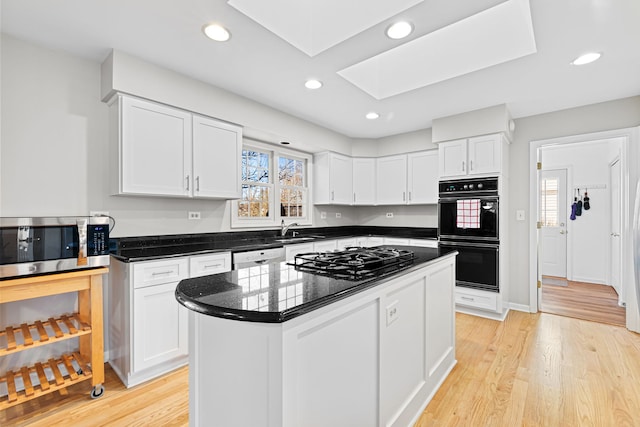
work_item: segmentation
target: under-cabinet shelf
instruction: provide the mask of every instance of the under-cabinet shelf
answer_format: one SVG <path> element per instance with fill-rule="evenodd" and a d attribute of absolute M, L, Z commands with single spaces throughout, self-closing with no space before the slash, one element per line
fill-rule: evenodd
<path fill-rule="evenodd" d="M 57 342 L 91 333 L 91 326 L 80 320 L 78 313 L 74 313 L 69 315 L 62 315 L 57 318 L 50 318 L 46 321 L 36 321 L 32 324 L 24 323 L 17 327 L 8 326 L 4 331 L 0 331 L 0 357 L 9 354 Z"/>
<path fill-rule="evenodd" d="M 43 395 L 57 391 L 63 394 L 68 393 L 64 388 L 79 382 L 91 379 L 93 375 L 87 363 L 77 351 L 71 354 L 64 354 L 56 359 L 50 359 L 46 362 L 39 362 L 29 367 L 25 366 L 16 371 L 10 370 L 0 379 L 0 410 L 13 406 Z"/>

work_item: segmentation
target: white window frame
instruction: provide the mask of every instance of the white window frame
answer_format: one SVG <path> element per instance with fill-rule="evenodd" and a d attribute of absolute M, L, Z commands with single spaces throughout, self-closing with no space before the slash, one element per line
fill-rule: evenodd
<path fill-rule="evenodd" d="M 230 202 L 230 206 L 231 228 L 279 227 L 283 218 L 287 225 L 294 222 L 302 226 L 312 226 L 313 201 L 312 188 L 313 165 L 312 162 L 313 158 L 311 154 L 295 150 L 283 148 L 256 141 L 245 142 L 243 144 L 242 150 L 254 150 L 259 152 L 268 153 L 270 157 L 270 166 L 269 171 L 270 181 L 269 186 L 270 190 L 269 211 L 269 217 L 261 217 L 247 218 L 238 216 L 238 200 L 234 200 Z M 277 160 L 280 156 L 302 160 L 306 163 L 304 181 L 306 185 L 306 199 L 303 203 L 306 215 L 303 217 L 284 217 L 280 215 L 279 202 L 280 204 L 280 189 L 278 175 L 278 164 Z"/>

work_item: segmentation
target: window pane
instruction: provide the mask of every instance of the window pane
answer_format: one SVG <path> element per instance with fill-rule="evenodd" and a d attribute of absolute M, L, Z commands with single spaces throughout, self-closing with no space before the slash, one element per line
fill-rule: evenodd
<path fill-rule="evenodd" d="M 558 187 L 559 182 L 557 178 L 547 178 L 541 180 L 541 198 L 540 202 L 541 210 L 541 221 L 543 226 L 550 227 L 557 227 L 559 222 L 558 217 L 559 200 Z"/>

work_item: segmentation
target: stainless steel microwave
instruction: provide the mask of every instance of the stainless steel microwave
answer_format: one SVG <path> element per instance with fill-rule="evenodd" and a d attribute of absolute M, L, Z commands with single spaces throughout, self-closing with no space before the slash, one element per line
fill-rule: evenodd
<path fill-rule="evenodd" d="M 109 217 L 49 217 L 9 218 L 0 218 L 0 280 L 12 277 L 97 267 L 109 265 Z"/>

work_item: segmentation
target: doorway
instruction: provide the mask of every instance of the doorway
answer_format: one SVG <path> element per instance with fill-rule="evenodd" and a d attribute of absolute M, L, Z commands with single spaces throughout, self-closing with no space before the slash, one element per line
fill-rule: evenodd
<path fill-rule="evenodd" d="M 620 198 L 622 182 L 611 179 L 624 169 L 624 145 L 629 138 L 599 138 L 586 135 L 581 138 L 577 136 L 544 141 L 532 146 L 532 157 L 541 161 L 542 169 L 539 173 L 534 172 L 537 189 L 532 198 L 538 213 L 539 229 L 535 230 L 534 238 L 539 244 L 530 264 L 538 273 L 531 293 L 538 310 L 562 315 L 615 324 L 626 325 L 623 290 L 620 280 L 622 273 L 621 238 L 614 239 L 616 224 L 614 217 L 617 211 L 620 221 L 623 208 Z M 595 197 L 597 209 L 584 211 L 586 196 Z M 583 217 L 574 217 L 571 210 L 572 204 L 579 201 L 582 206 Z M 600 145 L 599 155 L 593 155 L 596 145 Z M 615 255 L 614 243 L 621 251 Z"/>

